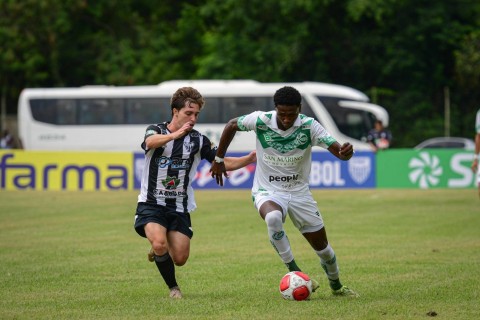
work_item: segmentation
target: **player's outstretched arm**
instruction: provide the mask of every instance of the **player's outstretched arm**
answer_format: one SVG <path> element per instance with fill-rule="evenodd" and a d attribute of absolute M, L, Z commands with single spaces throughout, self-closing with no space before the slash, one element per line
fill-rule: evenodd
<path fill-rule="evenodd" d="M 353 147 L 349 142 L 347 142 L 341 145 L 337 142 L 334 142 L 328 149 L 331 153 L 339 159 L 344 161 L 348 160 L 352 157 L 354 152 Z"/>
<path fill-rule="evenodd" d="M 225 163 L 225 168 L 227 171 L 231 171 L 239 169 L 244 167 L 254 162 L 256 162 L 256 152 L 255 150 L 244 156 L 240 157 L 225 157 L 224 161 Z"/>

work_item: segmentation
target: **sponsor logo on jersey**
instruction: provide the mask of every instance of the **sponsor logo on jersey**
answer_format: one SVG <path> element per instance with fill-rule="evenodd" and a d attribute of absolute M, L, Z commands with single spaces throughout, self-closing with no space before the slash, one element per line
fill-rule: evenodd
<path fill-rule="evenodd" d="M 191 164 L 189 159 L 175 158 L 163 157 L 159 157 L 161 158 L 156 158 L 155 161 L 160 168 L 164 168 L 168 166 L 169 166 L 173 169 L 186 169 L 190 168 L 190 164 Z"/>
<path fill-rule="evenodd" d="M 274 166 L 288 167 L 295 166 L 300 162 L 302 161 L 304 157 L 303 155 L 283 156 L 272 155 L 264 154 L 263 156 L 263 160 L 266 164 Z"/>
<path fill-rule="evenodd" d="M 178 177 L 173 177 L 167 176 L 166 179 L 164 179 L 161 181 L 163 185 L 167 190 L 176 189 L 180 182 L 180 179 L 176 178 Z"/>
<path fill-rule="evenodd" d="M 261 130 L 268 130 L 268 126 L 264 124 L 262 125 L 257 125 L 257 128 Z"/>
<path fill-rule="evenodd" d="M 269 182 L 274 182 L 272 181 L 279 182 L 289 182 L 298 180 L 298 174 L 295 174 L 291 176 L 269 176 Z"/>
<path fill-rule="evenodd" d="M 154 197 L 158 198 L 169 199 L 173 199 L 187 197 L 187 192 L 184 190 L 171 190 L 159 189 L 155 189 L 153 192 Z"/>

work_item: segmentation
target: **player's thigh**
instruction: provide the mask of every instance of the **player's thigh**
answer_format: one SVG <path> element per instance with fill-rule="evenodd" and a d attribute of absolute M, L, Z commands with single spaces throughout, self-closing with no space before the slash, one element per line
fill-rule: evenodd
<path fill-rule="evenodd" d="M 318 209 L 316 201 L 311 196 L 307 195 L 305 196 L 300 196 L 292 197 L 289 207 L 289 215 L 294 225 L 298 228 L 301 233 L 314 232 L 319 230 L 324 227 L 323 219 Z"/>
<path fill-rule="evenodd" d="M 157 223 L 151 222 L 150 222 L 146 224 L 144 228 L 147 239 L 148 239 L 153 246 L 155 244 L 160 245 L 167 246 L 167 229 L 163 226 Z"/>
<path fill-rule="evenodd" d="M 169 247 L 169 251 L 171 256 L 176 265 L 181 265 L 185 264 L 189 256 L 190 250 L 190 238 L 186 235 L 178 231 L 169 231 L 167 235 Z"/>
<path fill-rule="evenodd" d="M 271 193 L 263 193 L 254 196 L 254 203 L 261 217 L 265 219 L 266 214 L 272 211 L 277 210 L 281 211 L 283 216 L 283 220 L 284 222 L 287 210 L 289 199 L 288 197 L 277 194 Z"/>

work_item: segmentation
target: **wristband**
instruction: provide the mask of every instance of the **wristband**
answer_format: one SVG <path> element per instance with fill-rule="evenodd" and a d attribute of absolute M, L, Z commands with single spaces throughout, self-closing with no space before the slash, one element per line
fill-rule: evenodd
<path fill-rule="evenodd" d="M 216 155 L 214 161 L 218 163 L 224 163 L 224 158 L 219 157 L 217 156 Z"/>
<path fill-rule="evenodd" d="M 474 154 L 474 155 L 473 159 L 476 160 L 480 159 L 479 158 L 479 154 Z"/>

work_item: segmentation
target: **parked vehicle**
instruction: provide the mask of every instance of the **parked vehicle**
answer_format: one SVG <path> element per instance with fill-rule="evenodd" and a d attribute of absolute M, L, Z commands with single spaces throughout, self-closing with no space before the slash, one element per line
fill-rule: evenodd
<path fill-rule="evenodd" d="M 413 148 L 418 150 L 428 148 L 455 148 L 469 150 L 475 150 L 475 142 L 471 139 L 460 137 L 436 137 L 425 140 Z"/>
<path fill-rule="evenodd" d="M 349 140 L 357 150 L 371 150 L 369 145 L 363 140 L 376 119 L 380 119 L 387 127 L 389 119 L 387 111 L 383 107 L 370 103 L 366 95 L 355 89 L 339 85 L 312 82 L 290 83 L 262 83 L 250 80 L 195 80 L 191 81 L 166 81 L 158 85 L 117 87 L 113 86 L 88 86 L 76 88 L 28 88 L 23 90 L 19 98 L 18 114 L 19 135 L 25 150 L 93 150 L 116 151 L 140 151 L 140 142 L 148 124 L 171 120 L 170 96 L 180 87 L 191 86 L 197 89 L 206 99 L 206 106 L 201 112 L 195 128 L 210 138 L 214 143 L 218 143 L 225 124 L 229 119 L 257 110 L 268 111 L 273 109 L 273 96 L 276 90 L 287 85 L 294 86 L 302 95 L 302 113 L 315 118 L 341 143 Z M 254 134 L 246 132 L 238 132 L 231 144 L 229 151 L 249 151 L 255 148 Z"/>

